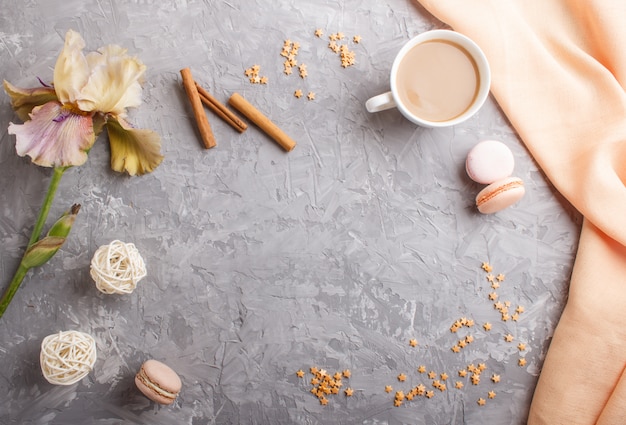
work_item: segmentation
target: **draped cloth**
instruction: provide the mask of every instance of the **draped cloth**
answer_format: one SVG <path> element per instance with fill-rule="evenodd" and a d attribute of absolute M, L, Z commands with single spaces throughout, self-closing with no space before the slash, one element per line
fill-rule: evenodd
<path fill-rule="evenodd" d="M 626 235 L 626 0 L 417 0 L 434 16 L 475 41 L 484 50 L 492 69 L 492 93 L 531 154 L 556 188 L 584 217 L 566 305 L 547 352 L 529 412 L 529 424 L 626 424 Z"/>

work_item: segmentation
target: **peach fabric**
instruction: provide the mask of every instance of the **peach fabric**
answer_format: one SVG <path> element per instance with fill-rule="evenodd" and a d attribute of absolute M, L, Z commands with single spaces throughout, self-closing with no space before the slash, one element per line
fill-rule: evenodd
<path fill-rule="evenodd" d="M 534 158 L 554 185 L 584 216 L 578 251 L 571 280 L 569 298 L 548 351 L 530 409 L 529 424 L 626 424 L 626 167 L 626 0 L 417 0 L 435 16 L 477 42 L 485 52 L 493 71 L 492 93 Z"/>

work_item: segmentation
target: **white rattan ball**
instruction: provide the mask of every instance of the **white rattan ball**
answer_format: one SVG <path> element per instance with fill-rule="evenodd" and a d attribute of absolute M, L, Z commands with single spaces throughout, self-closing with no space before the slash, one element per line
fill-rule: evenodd
<path fill-rule="evenodd" d="M 90 274 L 98 289 L 105 294 L 127 294 L 132 293 L 139 281 L 146 276 L 146 268 L 143 259 L 134 244 L 130 243 L 125 243 L 118 240 L 114 240 L 108 245 L 103 245 L 95 252 L 91 262 Z"/>
<path fill-rule="evenodd" d="M 95 341 L 90 335 L 75 331 L 62 331 L 57 334 L 50 335 L 43 339 L 41 346 L 40 361 L 42 371 L 46 380 L 52 384 L 59 385 L 70 385 L 80 380 L 88 374 L 92 369 L 96 360 L 96 346 Z"/>

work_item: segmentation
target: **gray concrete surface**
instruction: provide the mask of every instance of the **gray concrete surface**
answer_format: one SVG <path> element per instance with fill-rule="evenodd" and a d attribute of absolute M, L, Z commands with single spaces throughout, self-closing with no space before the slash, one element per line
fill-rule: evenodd
<path fill-rule="evenodd" d="M 559 196 L 537 168 L 492 97 L 476 117 L 455 128 L 432 130 L 415 127 L 394 110 L 370 116 L 363 107 L 367 98 L 386 90 L 392 58 L 406 40 L 424 30 L 445 27 L 412 0 L 327 0 L 122 1 L 116 0 L 0 1 L 0 69 L 3 78 L 21 87 L 37 86 L 37 76 L 49 81 L 67 29 L 80 31 L 90 51 L 110 42 L 123 45 L 148 65 L 142 107 L 130 113 L 132 122 L 162 134 L 165 160 L 153 174 L 132 178 L 109 171 L 107 138 L 99 138 L 86 165 L 66 172 L 51 212 L 53 218 L 75 202 L 83 206 L 69 240 L 53 261 L 29 274 L 0 325 L 0 424 L 523 424 L 546 350 L 564 303 L 580 225 L 579 215 Z M 0 99 L 0 282 L 3 289 L 16 268 L 33 225 L 51 173 L 17 156 L 7 124 L 17 120 L 3 92 Z M 253 125 L 241 136 L 207 111 L 219 146 L 202 150 L 178 71 L 189 66 L 197 80 L 222 102 L 234 92 L 241 93 L 297 141 L 297 147 L 287 154 Z M 513 150 L 517 161 L 514 173 L 526 181 L 527 194 L 517 206 L 490 217 L 477 213 L 472 200 L 481 187 L 464 174 L 464 159 L 471 146 L 487 137 L 501 140 Z M 46 335 L 71 328 L 92 334 L 98 343 L 98 361 L 89 376 L 68 388 L 47 384 L 39 369 L 39 345 Z M 129 296 L 99 294 L 89 275 L 89 263 L 96 248 L 115 239 L 135 243 L 147 263 L 148 275 Z M 184 389 L 173 407 L 157 407 L 137 391 L 132 380 L 143 360 L 160 359 L 180 373 Z M 354 396 L 333 395 L 325 407 L 310 392 L 309 378 L 297 379 L 295 371 L 313 366 L 333 371 L 349 368 Z M 385 385 L 405 390 L 422 383 L 431 389 L 432 380 L 416 371 L 422 363 L 429 370 L 449 374 L 448 390 L 395 407 Z M 501 299 L 526 307 L 518 321 L 503 322 L 487 297 L 491 289 L 480 266 L 486 260 L 507 277 L 498 291 Z M 357 64 L 344 70 L 324 39 L 314 37 L 314 29 L 362 36 L 362 44 L 352 45 Z M 308 65 L 307 79 L 282 74 L 281 48 L 285 39 L 301 42 L 299 61 Z M 483 362 L 487 367 L 480 384 L 453 389 L 457 369 Z M 255 63 L 269 79 L 268 85 L 250 85 L 242 72 Z M 475 320 L 476 326 L 451 333 L 450 326 L 462 316 Z M 449 349 L 468 333 L 476 339 L 458 354 Z M 292 96 L 297 88 L 317 93 L 314 102 Z M 517 342 L 525 342 L 527 366 L 519 367 Z M 498 394 L 481 407 L 475 402 L 492 390 Z M 514 344 L 503 341 L 506 332 L 516 336 Z M 496 385 L 488 379 L 493 372 L 502 377 Z M 494 325 L 489 333 L 480 327 L 487 320 Z M 411 337 L 419 340 L 419 347 L 409 347 Z M 405 383 L 396 381 L 399 373 L 408 375 Z"/>

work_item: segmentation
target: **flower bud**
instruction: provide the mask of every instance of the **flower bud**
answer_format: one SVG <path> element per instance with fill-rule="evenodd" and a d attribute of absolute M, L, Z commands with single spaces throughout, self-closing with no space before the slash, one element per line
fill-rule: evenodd
<path fill-rule="evenodd" d="M 23 259 L 23 265 L 28 269 L 42 265 L 52 258 L 63 244 L 69 234 L 76 217 L 80 209 L 80 204 L 74 204 L 71 209 L 62 215 L 52 226 L 46 236 L 29 247 L 26 252 Z"/>

